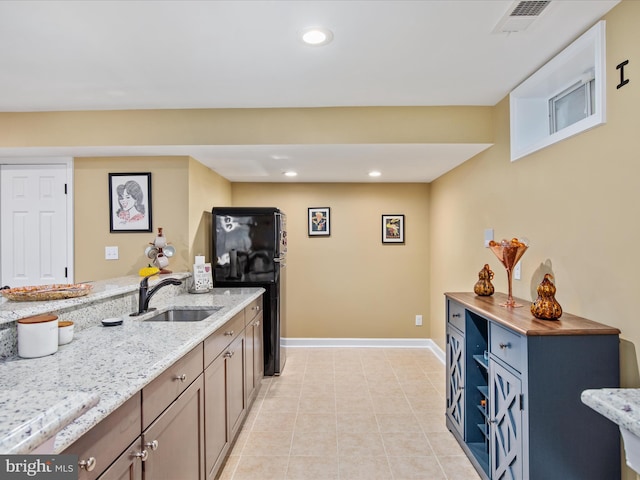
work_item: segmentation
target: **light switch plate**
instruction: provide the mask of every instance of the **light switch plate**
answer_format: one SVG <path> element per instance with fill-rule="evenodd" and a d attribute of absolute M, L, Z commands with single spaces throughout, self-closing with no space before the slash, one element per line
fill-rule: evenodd
<path fill-rule="evenodd" d="M 492 229 L 485 229 L 484 232 L 484 245 L 485 247 L 489 247 L 489 242 L 494 239 L 494 230 Z"/>

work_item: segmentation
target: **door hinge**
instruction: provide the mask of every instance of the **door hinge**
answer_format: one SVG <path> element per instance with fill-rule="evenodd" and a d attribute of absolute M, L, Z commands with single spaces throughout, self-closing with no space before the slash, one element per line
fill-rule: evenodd
<path fill-rule="evenodd" d="M 64 186 L 64 193 L 66 196 L 67 192 L 67 183 L 65 183 Z"/>
<path fill-rule="evenodd" d="M 519 396 L 520 409 L 521 411 L 524 410 L 524 396 L 525 395 L 521 394 Z"/>

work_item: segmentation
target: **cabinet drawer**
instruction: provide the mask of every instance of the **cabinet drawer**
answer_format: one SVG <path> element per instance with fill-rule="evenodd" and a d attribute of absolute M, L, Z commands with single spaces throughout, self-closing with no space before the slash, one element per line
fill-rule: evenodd
<path fill-rule="evenodd" d="M 237 335 L 243 331 L 245 327 L 245 310 L 236 315 L 207 338 L 204 342 L 204 364 L 205 368 L 235 339 Z"/>
<path fill-rule="evenodd" d="M 465 329 L 465 308 L 461 305 L 450 300 L 448 302 L 448 322 L 453 325 L 457 328 L 464 333 Z"/>
<path fill-rule="evenodd" d="M 193 350 L 169 367 L 157 378 L 148 385 L 142 389 L 142 412 L 143 428 L 147 428 L 170 404 L 203 372 L 203 348 L 201 343 Z"/>
<path fill-rule="evenodd" d="M 256 299 L 249 305 L 245 309 L 245 323 L 246 325 L 250 324 L 257 315 L 262 312 L 263 308 L 263 297 L 261 296 Z"/>
<path fill-rule="evenodd" d="M 491 323 L 490 330 L 490 351 L 493 355 L 502 360 L 508 365 L 512 367 L 519 372 L 522 372 L 526 361 L 526 342 L 524 337 L 516 333 L 494 323 Z"/>
<path fill-rule="evenodd" d="M 96 466 L 90 471 L 83 469 L 78 469 L 78 480 L 95 480 L 140 434 L 141 428 L 140 391 L 66 449 L 63 453 L 77 455 L 79 462 L 86 461 L 93 458 Z"/>

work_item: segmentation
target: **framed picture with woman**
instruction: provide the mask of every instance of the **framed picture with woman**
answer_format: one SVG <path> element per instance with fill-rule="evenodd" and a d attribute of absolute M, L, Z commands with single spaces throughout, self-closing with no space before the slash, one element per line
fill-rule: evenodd
<path fill-rule="evenodd" d="M 151 180 L 151 173 L 109 173 L 110 230 L 111 233 L 152 232 Z"/>

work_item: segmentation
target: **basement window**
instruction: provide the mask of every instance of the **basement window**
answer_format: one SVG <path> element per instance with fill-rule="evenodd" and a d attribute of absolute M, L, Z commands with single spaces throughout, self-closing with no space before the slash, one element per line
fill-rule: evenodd
<path fill-rule="evenodd" d="M 595 127 L 606 122 L 605 21 L 600 21 L 523 82 L 510 93 L 510 118 L 511 160 L 514 161 L 539 150 Z"/>
<path fill-rule="evenodd" d="M 595 100 L 594 95 L 595 79 L 584 82 L 580 81 L 553 97 L 549 101 L 549 118 L 550 134 L 555 133 L 590 116 L 595 113 Z"/>

